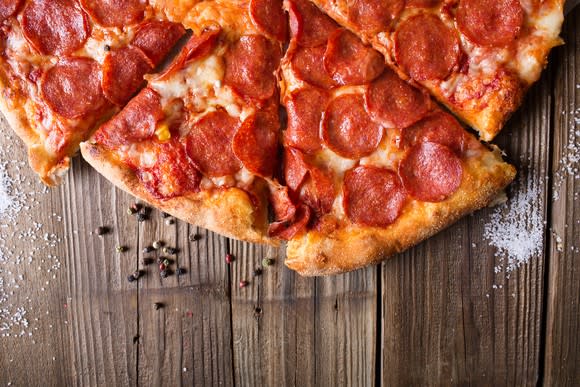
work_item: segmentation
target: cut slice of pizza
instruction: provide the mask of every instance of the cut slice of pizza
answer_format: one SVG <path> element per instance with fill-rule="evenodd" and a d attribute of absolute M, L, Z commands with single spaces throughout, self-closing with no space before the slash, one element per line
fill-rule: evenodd
<path fill-rule="evenodd" d="M 286 37 L 287 23 L 281 2 L 272 1 L 230 2 L 207 1 L 196 4 L 182 21 L 194 34 L 173 61 L 161 74 L 149 77 L 148 85 L 115 117 L 100 127 L 91 139 L 81 145 L 82 155 L 94 168 L 122 189 L 179 218 L 230 237 L 254 242 L 278 243 L 267 236 L 269 186 L 278 163 L 280 130 L 278 76 L 283 41 Z"/>
<path fill-rule="evenodd" d="M 277 221 L 270 226 L 270 234 L 288 240 L 286 266 L 304 275 L 322 275 L 339 273 L 360 268 L 408 248 L 441 230 L 464 215 L 491 203 L 515 176 L 515 169 L 503 161 L 497 148 L 484 146 L 463 128 L 454 117 L 437 106 L 427 94 L 401 79 L 385 65 L 381 55 L 306 1 L 289 0 L 285 3 L 290 13 L 291 41 L 282 63 L 283 102 L 287 109 L 288 123 L 283 136 L 285 188 L 273 190 L 272 199 Z"/>
<path fill-rule="evenodd" d="M 69 165 L 71 156 L 76 153 L 80 142 L 86 140 L 97 126 L 117 111 L 142 87 L 144 74 L 153 70 L 164 58 L 186 31 L 182 26 L 165 20 L 162 12 L 158 12 L 143 0 L 114 1 L 104 0 L 0 0 L 0 108 L 11 126 L 27 145 L 31 167 L 47 185 L 57 184 Z"/>
<path fill-rule="evenodd" d="M 468 124 L 478 130 L 482 139 L 489 141 L 496 136 L 512 113 L 518 108 L 527 89 L 537 80 L 546 64 L 548 54 L 551 48 L 562 43 L 559 35 L 563 18 L 563 0 L 387 0 L 313 0 L 321 9 L 342 25 L 384 54 L 389 65 L 405 79 L 412 79 L 428 89 L 430 93 Z M 310 28 L 299 22 L 299 4 L 291 16 L 296 28 Z"/>

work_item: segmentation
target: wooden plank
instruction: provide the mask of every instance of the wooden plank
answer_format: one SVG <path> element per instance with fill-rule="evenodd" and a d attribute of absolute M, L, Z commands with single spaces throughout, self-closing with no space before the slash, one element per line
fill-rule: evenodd
<path fill-rule="evenodd" d="M 64 212 L 68 266 L 67 271 L 68 309 L 71 328 L 67 330 L 71 344 L 70 350 L 73 355 L 71 380 L 83 384 L 107 385 L 126 384 L 136 380 L 137 351 L 131 339 L 137 332 L 137 286 L 127 281 L 127 274 L 135 270 L 136 261 L 134 249 L 120 254 L 115 250 L 117 246 L 127 246 L 131 248 L 136 245 L 137 226 L 126 217 L 124 211 L 131 199 L 128 195 L 116 189 L 78 158 L 61 189 Z M 110 232 L 99 238 L 95 231 L 100 226 L 110 227 Z"/>
<path fill-rule="evenodd" d="M 549 281 L 547 305 L 546 352 L 545 361 L 545 377 L 544 381 L 546 386 L 567 386 L 577 385 L 580 380 L 580 341 L 578 334 L 580 330 L 580 171 L 580 135 L 578 135 L 580 114 L 580 71 L 580 7 L 566 18 L 563 34 L 566 45 L 557 49 L 557 68 L 555 88 L 555 120 L 554 151 L 552 169 L 554 174 L 553 185 L 553 193 L 558 199 L 552 202 L 551 225 L 554 236 L 549 253 Z"/>
<path fill-rule="evenodd" d="M 140 283 L 139 300 L 139 363 L 138 380 L 141 385 L 171 385 L 188 384 L 211 385 L 233 385 L 231 341 L 230 286 L 227 268 L 223 259 L 227 251 L 228 239 L 176 220 L 175 224 L 166 224 L 159 211 L 154 210 L 149 221 L 142 223 L 139 235 L 139 250 L 157 240 L 163 241 L 167 246 L 178 248 L 178 254 L 172 256 L 161 251 L 149 254 L 139 253 L 140 258 L 165 256 L 174 261 L 169 268 L 174 272 L 179 267 L 186 269 L 186 274 L 179 276 L 173 274 L 165 279 L 161 278 L 157 263 L 146 267 L 146 274 Z M 190 241 L 190 235 L 199 235 L 202 239 Z M 154 303 L 161 303 L 163 307 L 155 310 Z"/>
<path fill-rule="evenodd" d="M 376 313 L 376 285 L 377 273 L 375 268 L 330 278 L 303 278 L 283 267 L 284 250 L 257 246 L 232 240 L 232 252 L 237 258 L 231 266 L 232 288 L 232 320 L 236 383 L 242 385 L 337 385 L 369 385 L 374 383 L 375 373 Z M 255 277 L 253 273 L 263 258 L 275 258 L 275 266 L 265 268 L 262 275 Z M 238 283 L 244 279 L 250 282 L 247 287 L 240 288 Z"/>
<path fill-rule="evenodd" d="M 527 385 L 536 383 L 539 373 L 539 357 L 544 267 L 543 253 L 535 254 L 528 263 L 512 273 L 508 280 L 505 272 L 495 273 L 494 268 L 501 264 L 489 242 L 483 238 L 484 224 L 489 221 L 492 209 L 483 209 L 413 249 L 383 264 L 382 281 L 382 314 L 383 319 L 382 376 L 383 385 L 446 385 L 453 384 L 500 385 Z M 511 156 L 519 171 L 518 181 L 509 188 L 510 196 L 525 195 L 538 190 L 540 196 L 533 203 L 543 222 L 546 217 L 543 203 L 546 203 L 547 189 L 544 183 L 549 159 L 549 123 L 551 100 L 544 90 L 550 90 L 551 80 L 545 75 L 540 84 L 533 87 L 522 108 L 512 119 L 496 142 Z"/>

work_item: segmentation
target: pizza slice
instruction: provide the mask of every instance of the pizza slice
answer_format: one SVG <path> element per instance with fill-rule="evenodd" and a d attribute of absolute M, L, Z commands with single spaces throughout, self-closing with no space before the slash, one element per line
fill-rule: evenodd
<path fill-rule="evenodd" d="M 428 89 L 430 93 L 468 124 L 478 130 L 482 139 L 488 141 L 496 136 L 512 113 L 519 107 L 526 91 L 539 77 L 547 62 L 547 57 L 551 48 L 562 43 L 559 35 L 563 18 L 563 0 L 369 0 L 312 0 L 324 11 L 340 24 L 353 32 L 365 42 L 371 44 L 384 55 L 389 65 L 405 79 L 411 79 Z M 297 5 L 291 15 L 294 25 L 300 25 L 301 6 Z"/>
<path fill-rule="evenodd" d="M 284 187 L 272 190 L 272 200 L 277 220 L 270 227 L 270 235 L 288 240 L 286 266 L 304 275 L 327 275 L 358 269 L 401 251 L 429 237 L 466 214 L 491 203 L 515 177 L 515 169 L 503 161 L 497 148 L 484 146 L 463 128 L 454 117 L 437 106 L 428 95 L 400 78 L 386 66 L 380 53 L 366 45 L 351 32 L 340 27 L 311 3 L 300 0 L 287 0 L 286 5 L 290 13 L 291 41 L 282 62 L 283 100 L 288 116 L 288 124 L 283 136 L 284 150 Z"/>
<path fill-rule="evenodd" d="M 287 20 L 281 2 L 269 1 L 245 2 L 201 2 L 192 7 L 182 22 L 194 32 L 182 50 L 163 73 L 148 77 L 148 85 L 115 117 L 100 127 L 91 139 L 81 145 L 82 155 L 94 168 L 122 189 L 181 219 L 234 238 L 263 243 L 277 243 L 268 236 L 269 186 L 275 183 L 272 177 L 278 165 L 280 124 L 279 108 L 278 74 L 283 42 L 286 38 Z"/>
<path fill-rule="evenodd" d="M 186 31 L 181 25 L 167 21 L 164 16 L 145 1 L 139 0 L 118 1 L 100 0 L 0 0 L 0 108 L 11 126 L 27 145 L 31 167 L 47 185 L 57 184 L 69 165 L 70 159 L 78 150 L 79 143 L 87 139 L 97 126 L 117 111 L 142 87 L 144 74 L 154 70 Z"/>

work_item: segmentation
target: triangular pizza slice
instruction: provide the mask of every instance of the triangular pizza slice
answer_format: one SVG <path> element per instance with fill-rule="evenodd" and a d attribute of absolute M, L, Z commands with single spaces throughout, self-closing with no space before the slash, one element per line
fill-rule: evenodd
<path fill-rule="evenodd" d="M 144 74 L 154 70 L 186 31 L 181 25 L 167 21 L 163 13 L 156 10 L 147 1 L 139 0 L 118 1 L 98 0 L 14 0 L 0 2 L 0 108 L 13 128 L 27 146 L 31 167 L 47 185 L 56 185 L 69 166 L 70 159 L 78 150 L 79 143 L 87 139 L 97 126 L 117 111 L 142 87 Z"/>
<path fill-rule="evenodd" d="M 276 183 L 271 179 L 279 164 L 279 139 L 280 131 L 278 73 L 283 43 L 287 34 L 287 18 L 279 1 L 225 2 L 205 1 L 192 7 L 182 21 L 194 34 L 164 72 L 149 78 L 148 85 L 117 115 L 102 126 L 89 141 L 81 145 L 82 155 L 98 171 L 121 188 L 179 218 L 228 236 L 254 242 L 276 243 L 268 234 L 269 185 Z"/>
<path fill-rule="evenodd" d="M 478 130 L 481 138 L 488 142 L 498 134 L 511 114 L 519 107 L 526 91 L 540 76 L 551 48 L 563 43 L 559 36 L 563 19 L 563 0 L 321 0 L 312 1 L 340 24 L 383 53 L 389 65 L 403 77 L 418 82 L 466 123 Z"/>
<path fill-rule="evenodd" d="M 288 240 L 286 265 L 304 275 L 334 274 L 360 268 L 403 250 L 427 238 L 466 214 L 489 204 L 515 176 L 515 169 L 503 161 L 498 148 L 484 146 L 461 126 L 454 117 L 437 106 L 426 93 L 400 78 L 384 64 L 382 56 L 347 30 L 339 26 L 310 2 L 303 0 L 287 0 L 285 4 L 290 14 L 291 39 L 289 47 L 282 61 L 283 101 L 287 111 L 288 123 L 284 133 L 284 179 L 286 187 L 273 191 L 273 201 L 277 219 L 270 227 L 271 235 Z"/>

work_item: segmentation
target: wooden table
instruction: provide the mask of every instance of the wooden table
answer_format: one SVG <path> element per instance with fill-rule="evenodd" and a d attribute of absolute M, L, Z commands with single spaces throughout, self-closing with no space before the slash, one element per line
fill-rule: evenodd
<path fill-rule="evenodd" d="M 541 188 L 542 218 L 547 223 L 543 250 L 506 279 L 505 273 L 493 273 L 499 258 L 482 236 L 483 226 L 493 210 L 486 209 L 459 222 L 436 237 L 376 267 L 330 278 L 301 278 L 283 266 L 284 251 L 234 241 L 180 222 L 168 226 L 155 210 L 148 221 L 139 223 L 125 212 L 134 199 L 116 189 L 78 158 L 62 186 L 43 194 L 8 227 L 0 229 L 9 257 L 0 262 L 0 275 L 9 299 L 0 305 L 13 311 L 23 304 L 29 326 L 16 325 L 0 333 L 0 385 L 176 385 L 180 384 L 215 385 L 438 385 L 579 385 L 580 373 L 580 253 L 573 248 L 580 246 L 580 180 L 562 172 L 561 158 L 567 154 L 569 140 L 580 141 L 574 134 L 574 112 L 580 105 L 580 8 L 567 18 L 563 35 L 568 44 L 553 51 L 548 69 L 497 141 L 518 167 L 521 177 L 508 192 L 525 192 L 534 184 Z M 126 276 L 141 266 L 142 248 L 158 239 L 178 248 L 177 265 L 187 269 L 187 274 L 161 279 L 153 265 L 138 282 L 129 283 Z M 276 257 L 276 262 L 256 278 L 252 274 L 264 257 Z M 113 232 L 101 238 L 91 233 L 100 225 L 110 226 Z M 26 158 L 17 143 L 8 153 L 18 161 Z M 35 180 L 28 168 L 20 168 L 28 183 Z M 238 259 L 229 267 L 223 259 L 228 252 Z M 25 190 L 41 190 L 39 183 L 30 183 Z M 126 253 L 115 252 L 118 244 L 130 247 Z M 187 236 L 198 233 L 203 238 L 192 243 Z M 249 286 L 240 290 L 238 283 L 247 278 Z M 34 252 L 31 264 L 25 264 L 28 252 Z M 5 149 L 13 139 L 2 138 Z M 16 256 L 25 257 L 18 265 Z"/>

